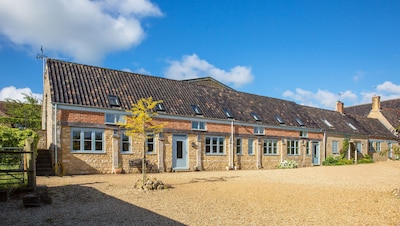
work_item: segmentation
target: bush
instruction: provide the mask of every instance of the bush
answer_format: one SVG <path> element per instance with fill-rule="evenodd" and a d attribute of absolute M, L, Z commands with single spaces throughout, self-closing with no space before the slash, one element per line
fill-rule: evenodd
<path fill-rule="evenodd" d="M 374 163 L 373 159 L 367 154 L 365 154 L 362 159 L 361 159 L 356 162 L 362 164 L 367 163 Z"/>
<path fill-rule="evenodd" d="M 280 163 L 277 167 L 277 168 L 284 169 L 291 169 L 296 168 L 298 167 L 298 163 L 296 161 L 292 160 L 284 160 L 284 161 Z"/>
<path fill-rule="evenodd" d="M 353 164 L 353 159 L 347 160 L 349 159 L 344 158 L 344 156 L 342 155 L 337 155 L 335 156 L 329 156 L 324 160 L 322 164 L 325 165 L 346 165 Z"/>

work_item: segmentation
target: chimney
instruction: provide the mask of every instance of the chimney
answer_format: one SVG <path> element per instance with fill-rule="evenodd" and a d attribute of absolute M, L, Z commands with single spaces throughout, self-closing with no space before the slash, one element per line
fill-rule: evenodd
<path fill-rule="evenodd" d="M 336 104 L 336 111 L 341 113 L 344 114 L 344 103 L 340 101 L 337 101 Z"/>
<path fill-rule="evenodd" d="M 380 96 L 373 96 L 372 99 L 372 111 L 380 111 L 381 107 L 380 106 Z"/>

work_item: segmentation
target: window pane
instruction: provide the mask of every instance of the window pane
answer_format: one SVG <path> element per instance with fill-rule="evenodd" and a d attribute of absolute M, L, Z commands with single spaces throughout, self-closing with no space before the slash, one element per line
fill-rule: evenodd
<path fill-rule="evenodd" d="M 79 140 L 80 138 L 80 131 L 73 131 L 72 135 L 74 140 L 77 139 Z"/>
<path fill-rule="evenodd" d="M 103 142 L 96 142 L 96 145 L 95 150 L 98 151 L 99 151 L 103 150 L 102 143 Z"/>
<path fill-rule="evenodd" d="M 79 140 L 77 141 L 73 141 L 73 150 L 80 150 L 81 149 L 80 145 L 80 141 Z"/>
<path fill-rule="evenodd" d="M 177 151 L 176 155 L 178 159 L 182 159 L 183 157 L 183 142 L 181 141 L 177 141 Z"/>
<path fill-rule="evenodd" d="M 90 141 L 85 141 L 84 144 L 84 150 L 92 150 L 92 142 Z"/>

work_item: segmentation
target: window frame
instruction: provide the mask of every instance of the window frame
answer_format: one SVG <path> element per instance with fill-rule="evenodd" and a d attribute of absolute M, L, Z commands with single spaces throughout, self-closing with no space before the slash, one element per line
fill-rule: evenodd
<path fill-rule="evenodd" d="M 265 128 L 260 126 L 254 126 L 254 132 L 253 130 L 254 134 L 255 135 L 264 135 L 265 133 Z"/>
<path fill-rule="evenodd" d="M 243 155 L 242 140 L 242 138 L 236 138 L 235 146 L 236 154 L 237 155 Z"/>
<path fill-rule="evenodd" d="M 70 135 L 71 140 L 70 141 L 70 152 L 73 153 L 86 153 L 90 154 L 101 153 L 106 153 L 105 148 L 106 144 L 105 137 L 105 133 L 104 129 L 82 128 L 71 128 Z M 97 135 L 99 133 L 101 133 L 101 150 L 97 150 L 97 145 L 99 141 Z M 75 151 L 74 147 L 74 143 L 76 142 L 79 141 L 79 145 L 80 149 Z M 91 149 L 85 149 L 85 142 L 90 142 Z M 73 137 L 75 132 L 79 132 L 79 140 Z M 85 136 L 87 132 L 90 132 L 90 140 L 85 137 Z"/>
<path fill-rule="evenodd" d="M 132 153 L 132 142 L 131 137 L 126 135 L 124 130 L 123 132 L 122 130 L 121 135 L 121 151 L 120 149 L 121 154 L 128 154 Z M 124 150 L 124 144 L 127 144 L 128 146 L 128 150 Z M 126 140 L 124 140 L 124 138 L 129 138 Z"/>
<path fill-rule="evenodd" d="M 296 156 L 300 155 L 300 144 L 299 140 L 287 140 L 286 144 L 287 146 L 287 155 L 294 156 Z"/>
<path fill-rule="evenodd" d="M 278 140 L 276 139 L 265 139 L 263 143 L 263 155 L 268 156 L 274 155 L 278 155 L 279 154 L 278 149 Z"/>
<path fill-rule="evenodd" d="M 204 151 L 205 155 L 225 155 L 225 139 L 224 137 L 216 136 L 206 136 L 205 139 Z M 216 144 L 214 144 L 214 142 L 216 139 Z M 221 152 L 221 148 L 222 146 L 222 150 Z M 215 151 L 214 153 L 214 149 L 215 147 Z"/>
<path fill-rule="evenodd" d="M 308 131 L 304 130 L 300 130 L 299 135 L 300 138 L 308 138 Z"/>
<path fill-rule="evenodd" d="M 115 125 L 119 123 L 125 123 L 125 115 L 118 114 L 114 113 L 105 113 L 104 118 L 104 123 L 107 124 L 111 125 Z M 108 119 L 113 119 L 109 121 L 108 120 Z"/>
<path fill-rule="evenodd" d="M 248 155 L 251 156 L 255 155 L 254 148 L 254 140 L 253 138 L 249 138 L 248 141 Z"/>
<path fill-rule="evenodd" d="M 146 154 L 154 154 L 158 153 L 156 151 L 156 138 L 155 140 L 156 136 L 153 134 L 147 134 L 146 141 Z M 149 146 L 152 145 L 152 147 L 153 147 L 151 151 L 148 150 L 150 150 Z M 153 140 L 151 141 L 148 140 Z"/>
<path fill-rule="evenodd" d="M 191 128 L 192 130 L 201 131 L 205 131 L 207 130 L 207 126 L 206 128 L 207 125 L 206 122 L 202 121 L 192 121 L 191 124 Z M 201 125 L 203 125 L 204 128 L 203 129 Z M 197 126 L 194 125 L 198 124 L 197 125 Z"/>
<path fill-rule="evenodd" d="M 339 151 L 339 142 L 336 140 L 332 140 L 332 154 L 340 154 Z"/>

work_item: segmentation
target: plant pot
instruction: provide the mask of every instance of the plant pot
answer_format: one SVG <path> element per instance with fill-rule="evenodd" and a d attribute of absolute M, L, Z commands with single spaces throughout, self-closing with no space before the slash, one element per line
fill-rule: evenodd
<path fill-rule="evenodd" d="M 114 170 L 116 174 L 121 174 L 123 171 L 123 169 L 121 168 L 115 168 Z"/>

